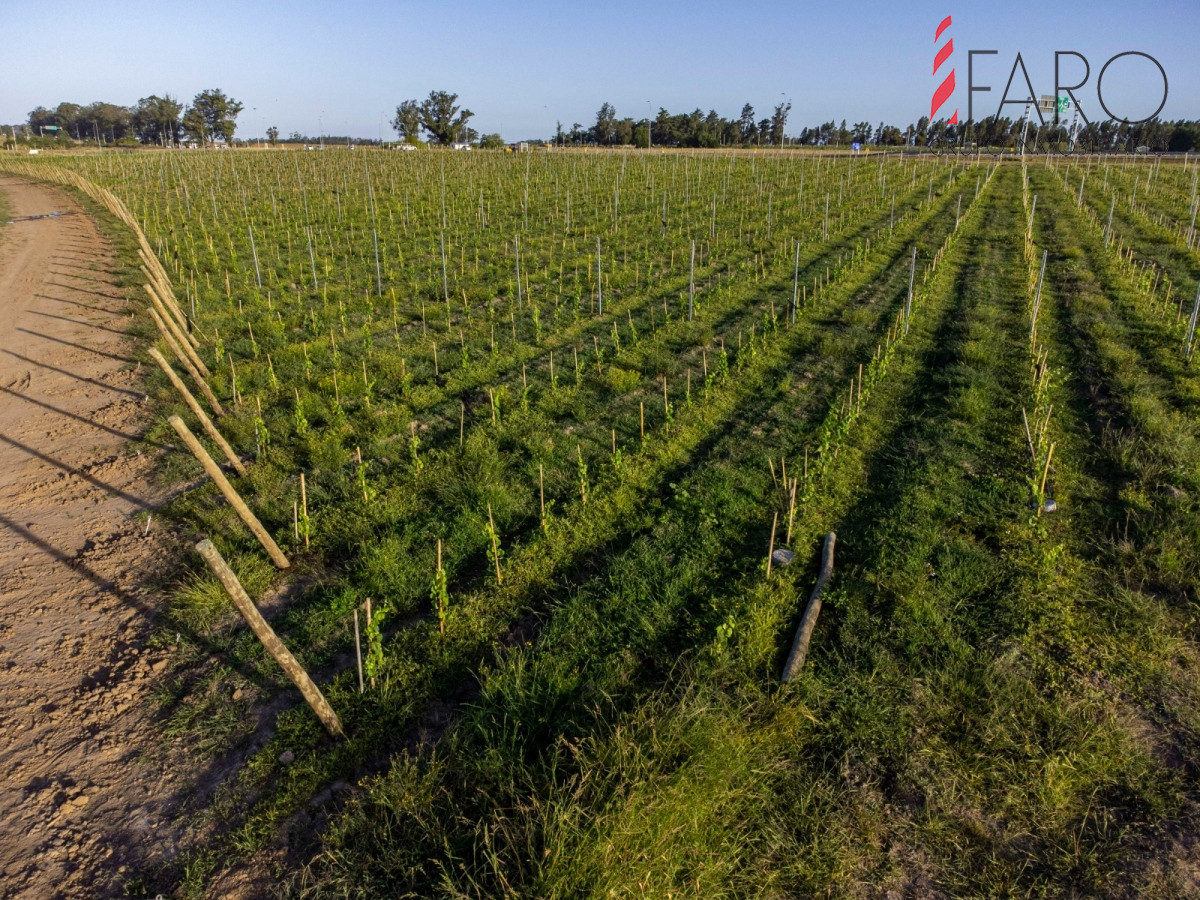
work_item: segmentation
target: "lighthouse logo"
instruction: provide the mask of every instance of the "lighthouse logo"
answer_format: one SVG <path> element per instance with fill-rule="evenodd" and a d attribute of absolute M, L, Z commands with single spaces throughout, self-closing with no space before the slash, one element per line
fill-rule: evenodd
<path fill-rule="evenodd" d="M 1095 82 L 1096 102 L 1113 124 L 1136 125 L 1154 120 L 1165 107 L 1169 89 L 1167 71 L 1153 55 L 1140 50 L 1125 50 L 1114 55 L 1101 67 Z M 1073 108 L 1085 127 L 1092 123 L 1078 94 L 1088 82 L 1093 70 L 1090 61 L 1082 52 L 1071 50 L 1056 50 L 1053 57 L 1054 93 L 1038 96 L 1021 53 L 1016 54 L 994 116 L 1000 120 L 1009 105 L 1025 108 L 1025 116 L 1036 115 L 1040 125 L 1046 125 L 1044 112 L 1060 113 Z M 1152 113 L 1139 117 L 1123 116 L 1111 109 L 1103 92 L 1104 79 L 1113 63 L 1126 58 L 1132 63 L 1140 60 L 1144 70 L 1147 64 L 1154 67 L 1162 81 L 1162 94 L 1156 98 L 1151 90 L 1141 111 L 1155 103 Z M 952 17 L 948 15 L 936 27 L 934 36 L 935 50 L 931 74 L 936 85 L 931 98 L 929 120 L 935 122 L 940 114 L 949 124 L 959 125 L 958 109 L 950 102 L 956 88 L 956 71 L 951 61 L 954 51 L 954 41 L 946 34 L 952 25 Z M 992 92 L 993 86 L 979 83 L 981 57 L 985 59 L 1000 54 L 997 49 L 967 49 L 967 122 L 976 121 L 973 109 L 974 94 Z M 1064 72 L 1064 64 L 1072 60 L 1082 64 L 1082 72 L 1073 61 L 1068 65 L 1077 69 L 1073 77 Z M 1018 92 L 1022 83 L 1027 91 L 1023 96 Z M 991 76 L 999 77 L 1000 73 L 992 71 Z"/>
<path fill-rule="evenodd" d="M 955 89 L 955 71 L 952 64 L 934 92 L 931 102 L 930 120 L 934 120 L 937 112 L 949 100 Z M 946 42 L 935 54 L 933 65 L 933 75 L 936 79 L 939 70 L 953 54 L 953 39 L 949 38 Z M 952 24 L 951 16 L 946 16 L 938 26 L 935 32 L 935 44 L 939 41 L 943 34 Z M 958 112 L 956 108 L 949 120 L 949 124 L 958 124 Z"/>

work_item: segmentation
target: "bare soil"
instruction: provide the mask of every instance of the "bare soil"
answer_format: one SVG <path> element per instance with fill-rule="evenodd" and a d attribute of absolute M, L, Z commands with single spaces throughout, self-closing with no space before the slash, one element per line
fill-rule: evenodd
<path fill-rule="evenodd" d="M 166 666 L 170 648 L 148 649 L 156 598 L 146 585 L 173 554 L 173 536 L 154 519 L 147 536 L 145 516 L 163 499 L 150 477 L 158 451 L 140 442 L 147 412 L 127 333 L 131 311 L 113 273 L 120 267 L 114 249 L 80 205 L 59 190 L 2 175 L 0 185 L 13 217 L 63 213 L 61 217 L 0 223 L 0 896 L 25 898 L 125 896 L 124 880 L 134 869 L 174 855 L 178 840 L 171 814 L 180 802 L 172 771 L 153 750 L 163 742 L 153 723 L 153 693 Z"/>

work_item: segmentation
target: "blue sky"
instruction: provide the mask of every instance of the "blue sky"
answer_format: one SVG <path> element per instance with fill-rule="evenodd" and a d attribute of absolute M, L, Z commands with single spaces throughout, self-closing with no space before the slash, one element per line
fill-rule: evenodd
<path fill-rule="evenodd" d="M 649 108 L 685 112 L 699 106 L 732 117 L 749 101 L 761 117 L 785 97 L 794 103 L 788 132 L 829 119 L 907 124 L 928 113 L 935 82 L 931 69 L 936 47 L 953 37 L 957 90 L 946 110 L 967 118 L 967 49 L 996 49 L 998 56 L 976 58 L 976 85 L 992 85 L 991 94 L 976 94 L 976 118 L 994 111 L 1018 50 L 1038 93 L 1052 93 L 1055 50 L 1076 50 L 1089 58 L 1092 75 L 1079 97 L 1089 118 L 1102 117 L 1094 87 L 1101 67 L 1112 55 L 1133 49 L 1154 55 L 1166 70 L 1170 88 L 1163 118 L 1200 118 L 1200 3 L 961 3 L 767 2 L 745 6 L 724 2 L 618 2 L 582 4 L 541 2 L 274 2 L 106 0 L 4 0 L 0 6 L 0 122 L 20 122 L 37 105 L 104 100 L 128 105 L 149 94 L 167 92 L 185 101 L 204 88 L 219 87 L 245 104 L 238 135 L 260 136 L 270 124 L 288 132 L 395 136 L 387 122 L 399 102 L 440 88 L 452 91 L 477 114 L 471 124 L 482 132 L 500 131 L 506 138 L 549 135 L 555 122 L 591 124 L 602 101 L 612 102 L 620 116 L 645 117 Z M 1126 56 L 1105 74 L 1104 97 L 1113 112 L 1137 119 L 1152 112 L 1162 94 L 1162 79 L 1147 60 Z M 937 46 L 933 30 L 948 13 L 954 22 Z M 1011 96 L 1025 93 L 1019 74 Z"/>

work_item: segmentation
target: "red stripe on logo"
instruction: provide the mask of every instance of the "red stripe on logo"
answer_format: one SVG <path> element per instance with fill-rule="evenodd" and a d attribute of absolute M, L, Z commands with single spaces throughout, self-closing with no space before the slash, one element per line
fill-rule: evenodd
<path fill-rule="evenodd" d="M 932 98 L 930 118 L 932 120 L 936 112 L 949 98 L 953 92 L 955 87 L 955 77 L 954 70 L 952 69 L 936 90 Z"/>
<path fill-rule="evenodd" d="M 938 52 L 935 57 L 933 68 L 933 74 L 936 74 L 936 72 L 941 65 L 953 52 L 953 41 L 951 38 Z"/>
<path fill-rule="evenodd" d="M 935 33 L 935 42 L 939 39 L 944 30 L 951 25 L 951 16 L 947 16 L 938 26 Z"/>

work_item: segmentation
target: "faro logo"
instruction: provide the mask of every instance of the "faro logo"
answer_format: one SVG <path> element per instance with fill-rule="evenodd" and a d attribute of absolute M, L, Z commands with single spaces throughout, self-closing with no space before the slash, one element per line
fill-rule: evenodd
<path fill-rule="evenodd" d="M 1141 51 L 1129 50 L 1114 55 L 1103 64 L 1095 81 L 1096 99 L 1100 107 L 1110 120 L 1128 125 L 1134 125 L 1154 119 L 1165 106 L 1169 89 L 1168 77 L 1162 64 L 1150 54 Z M 1104 80 L 1111 64 L 1125 57 L 1140 57 L 1156 68 L 1162 81 L 1162 92 L 1154 111 L 1141 118 L 1130 118 L 1111 108 L 1104 95 Z M 1057 50 L 1054 59 L 1054 97 L 1056 111 L 1064 111 L 1068 100 L 1085 124 L 1092 124 L 1077 94 L 1089 81 L 1093 69 L 1085 54 L 1070 50 Z M 995 112 L 997 118 L 1002 116 L 1006 105 L 1032 106 L 1041 122 L 1045 124 L 1043 112 L 1021 54 L 1018 52 L 1009 73 L 1008 79 Z M 992 92 L 992 85 L 975 85 L 974 56 L 998 55 L 998 50 L 974 50 L 968 50 L 968 121 L 974 121 L 973 108 L 974 94 Z M 931 101 L 930 120 L 934 119 L 955 91 L 955 69 L 951 66 L 935 89 Z M 1083 63 L 1084 71 L 1083 78 L 1074 84 L 1063 83 L 1062 62 L 1064 57 L 1074 57 Z M 934 78 L 953 53 L 953 39 L 949 38 L 935 53 L 933 68 Z M 1010 92 L 1019 73 L 1028 94 L 1010 100 Z M 934 42 L 938 42 L 952 24 L 952 17 L 947 15 L 936 28 Z M 951 124 L 958 124 L 958 109 L 947 121 Z"/>

